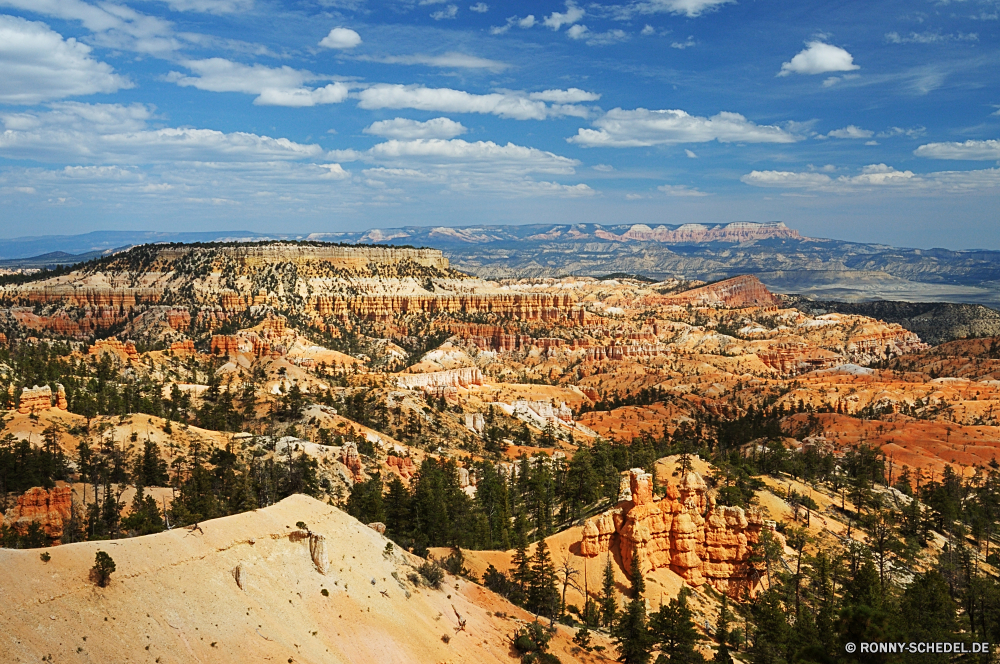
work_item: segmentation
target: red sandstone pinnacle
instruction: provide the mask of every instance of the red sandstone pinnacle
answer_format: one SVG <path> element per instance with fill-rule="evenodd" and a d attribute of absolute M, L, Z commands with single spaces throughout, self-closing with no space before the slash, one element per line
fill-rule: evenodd
<path fill-rule="evenodd" d="M 62 535 L 64 521 L 70 519 L 72 508 L 72 495 L 70 486 L 60 486 L 48 491 L 40 487 L 33 488 L 17 498 L 17 504 L 8 510 L 3 521 L 5 525 L 23 535 L 33 521 L 39 523 L 47 536 L 57 541 Z"/>

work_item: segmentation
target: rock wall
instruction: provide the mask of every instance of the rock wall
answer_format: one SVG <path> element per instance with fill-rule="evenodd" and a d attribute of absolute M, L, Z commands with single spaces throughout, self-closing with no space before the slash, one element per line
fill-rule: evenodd
<path fill-rule="evenodd" d="M 48 491 L 40 487 L 33 488 L 17 498 L 15 506 L 8 510 L 2 521 L 5 525 L 23 535 L 32 522 L 38 522 L 48 537 L 58 542 L 62 535 L 64 522 L 71 518 L 72 506 L 72 495 L 70 486 L 61 486 Z"/>
<path fill-rule="evenodd" d="M 405 389 L 439 388 L 450 387 L 456 388 L 461 387 L 465 388 L 474 385 L 483 386 L 483 376 L 481 370 L 475 367 L 467 367 L 458 369 L 418 374 L 396 374 L 398 385 Z"/>
<path fill-rule="evenodd" d="M 196 351 L 193 340 L 187 338 L 186 340 L 173 342 L 170 347 L 171 352 L 177 355 L 191 355 L 196 354 Z"/>
<path fill-rule="evenodd" d="M 625 570 L 631 569 L 634 551 L 639 551 L 641 572 L 646 573 L 653 569 L 670 568 L 694 587 L 708 583 L 721 592 L 748 582 L 750 547 L 759 541 L 762 529 L 768 527 L 759 512 L 735 507 L 720 507 L 707 495 L 705 481 L 696 473 L 690 472 L 677 483 L 669 482 L 665 498 L 656 501 L 652 491 L 652 477 L 640 469 L 631 469 L 623 479 L 622 501 L 614 508 L 586 521 L 580 545 L 581 555 L 593 557 L 610 550 L 617 541 Z M 781 541 L 780 534 L 773 534 Z"/>
<path fill-rule="evenodd" d="M 583 319 L 583 310 L 576 307 L 574 297 L 568 294 L 524 293 L 506 294 L 426 295 L 361 295 L 350 297 L 315 295 L 309 299 L 306 311 L 326 317 L 332 316 L 345 320 L 351 315 L 366 320 L 387 321 L 399 314 L 425 314 L 430 315 L 456 313 L 469 314 L 492 314 L 518 320 L 552 322 L 567 319 Z"/>
<path fill-rule="evenodd" d="M 97 341 L 87 350 L 90 355 L 98 356 L 110 352 L 122 359 L 134 360 L 138 359 L 138 353 L 134 342 L 130 340 L 123 343 L 114 337 Z"/>

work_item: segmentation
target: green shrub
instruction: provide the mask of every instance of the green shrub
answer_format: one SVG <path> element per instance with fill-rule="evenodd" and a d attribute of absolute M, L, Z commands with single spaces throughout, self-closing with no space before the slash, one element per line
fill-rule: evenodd
<path fill-rule="evenodd" d="M 110 555 L 102 551 L 97 551 L 95 558 L 95 564 L 91 570 L 91 579 L 100 587 L 105 587 L 109 584 L 111 575 L 116 570 L 116 566 Z"/>

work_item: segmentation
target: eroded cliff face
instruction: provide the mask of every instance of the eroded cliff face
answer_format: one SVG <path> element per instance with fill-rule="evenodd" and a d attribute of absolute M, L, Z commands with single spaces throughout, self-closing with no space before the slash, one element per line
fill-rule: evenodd
<path fill-rule="evenodd" d="M 587 521 L 583 531 L 580 547 L 582 556 L 595 557 L 618 544 L 624 568 L 631 570 L 635 553 L 639 554 L 641 572 L 645 574 L 653 569 L 670 568 L 694 587 L 708 583 L 721 593 L 753 583 L 754 572 L 748 563 L 752 546 L 760 541 L 762 529 L 770 527 L 757 510 L 717 506 L 700 475 L 690 471 L 676 483 L 668 482 L 666 494 L 661 500 L 654 499 L 651 475 L 640 469 L 633 469 L 624 475 L 620 502 L 616 507 Z M 780 533 L 772 532 L 773 536 L 783 543 Z"/>

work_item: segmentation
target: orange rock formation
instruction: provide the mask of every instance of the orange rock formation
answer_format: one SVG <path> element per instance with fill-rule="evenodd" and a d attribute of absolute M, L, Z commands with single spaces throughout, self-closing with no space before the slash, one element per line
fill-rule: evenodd
<path fill-rule="evenodd" d="M 17 498 L 16 505 L 7 511 L 3 521 L 5 525 L 23 535 L 32 522 L 38 522 L 48 537 L 58 542 L 62 535 L 64 522 L 70 519 L 72 508 L 71 488 L 67 486 L 60 486 L 47 491 L 40 487 L 33 488 Z"/>
<path fill-rule="evenodd" d="M 753 509 L 746 511 L 738 507 L 720 507 L 707 495 L 705 481 L 696 473 L 690 472 L 683 476 L 678 484 L 668 483 L 666 496 L 661 500 L 655 500 L 652 493 L 652 476 L 640 469 L 632 469 L 623 478 L 621 500 L 615 508 L 588 520 L 584 528 L 580 548 L 582 555 L 592 557 L 609 550 L 617 540 L 625 569 L 631 569 L 634 552 L 639 552 L 641 573 L 667 566 L 695 587 L 707 582 L 722 593 L 732 584 L 740 585 L 748 582 L 750 546 L 759 541 L 762 529 L 767 527 L 761 514 Z"/>

